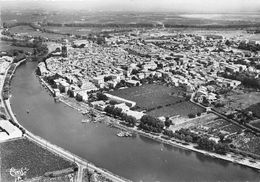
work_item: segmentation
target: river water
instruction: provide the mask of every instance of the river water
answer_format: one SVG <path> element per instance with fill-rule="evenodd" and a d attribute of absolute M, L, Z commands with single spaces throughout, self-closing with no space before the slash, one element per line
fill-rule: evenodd
<path fill-rule="evenodd" d="M 47 90 L 42 87 L 34 73 L 37 63 L 30 62 L 20 66 L 17 70 L 12 82 L 12 94 L 11 103 L 13 110 L 21 124 L 30 131 L 67 150 L 93 163 L 98 166 L 109 170 L 112 172 L 134 181 L 145 181 L 149 182 L 158 181 L 164 182 L 197 181 L 260 181 L 260 174 L 255 170 L 241 166 L 193 152 L 181 149 L 176 147 L 168 146 L 162 144 L 141 136 L 134 138 L 120 138 L 115 135 L 118 130 L 99 123 L 81 123 L 83 116 L 76 111 L 68 107 L 61 103 L 55 103 L 54 100 Z"/>

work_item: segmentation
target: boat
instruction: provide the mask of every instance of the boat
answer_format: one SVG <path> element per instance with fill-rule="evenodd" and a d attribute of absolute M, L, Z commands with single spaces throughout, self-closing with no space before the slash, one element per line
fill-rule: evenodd
<path fill-rule="evenodd" d="M 82 119 L 82 121 L 80 122 L 85 123 L 89 123 L 89 119 Z"/>
<path fill-rule="evenodd" d="M 129 132 L 120 131 L 117 135 L 119 137 L 131 137 L 133 135 Z"/>

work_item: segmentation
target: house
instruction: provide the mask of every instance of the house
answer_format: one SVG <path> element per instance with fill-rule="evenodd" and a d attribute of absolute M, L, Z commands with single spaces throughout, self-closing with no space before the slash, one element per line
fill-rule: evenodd
<path fill-rule="evenodd" d="M 217 100 L 216 94 L 212 93 L 209 93 L 206 98 L 209 102 L 210 103 L 211 103 Z"/>
<path fill-rule="evenodd" d="M 187 92 L 191 92 L 195 91 L 195 87 L 191 84 L 187 84 L 186 86 L 186 90 Z"/>
<path fill-rule="evenodd" d="M 229 84 L 228 85 L 233 88 L 235 88 L 242 83 L 241 82 L 241 81 L 234 80 L 230 80 Z"/>
<path fill-rule="evenodd" d="M 88 101 L 88 95 L 86 91 L 79 91 L 78 93 L 77 91 L 76 100 L 86 102 Z"/>
<path fill-rule="evenodd" d="M 98 85 L 99 87 L 99 85 L 104 83 L 104 76 L 102 75 L 95 77 L 93 79 L 94 84 Z"/>
<path fill-rule="evenodd" d="M 234 72 L 238 72 L 239 70 L 239 66 L 235 65 L 230 65 L 229 64 L 225 65 L 225 67 L 226 71 L 234 73 Z"/>
<path fill-rule="evenodd" d="M 56 88 L 57 89 L 53 89 L 54 93 L 55 98 L 56 97 L 59 97 L 60 95 L 60 90 Z"/>
<path fill-rule="evenodd" d="M 87 92 L 94 91 L 98 90 L 98 88 L 92 83 L 88 81 L 83 81 L 81 86 L 81 90 L 83 90 Z"/>
<path fill-rule="evenodd" d="M 46 76 L 48 74 L 48 70 L 47 70 L 44 62 L 40 62 L 38 65 L 38 67 L 37 71 L 40 76 Z"/>
<path fill-rule="evenodd" d="M 118 82 L 113 80 L 108 81 L 106 82 L 109 88 L 115 88 L 115 86 L 116 86 Z"/>
<path fill-rule="evenodd" d="M 142 64 L 142 68 L 145 70 L 149 70 L 147 69 L 153 70 L 157 68 L 157 64 L 155 62 L 151 61 L 152 62 L 148 62 L 143 65 Z"/>
<path fill-rule="evenodd" d="M 105 102 L 101 100 L 102 101 L 95 101 L 90 103 L 90 105 L 96 109 L 103 111 L 105 109 L 106 105 L 106 103 Z"/>
<path fill-rule="evenodd" d="M 137 75 L 139 79 L 144 79 L 145 78 L 145 74 L 143 73 L 138 73 Z"/>
<path fill-rule="evenodd" d="M 65 93 L 63 92 L 67 93 L 69 89 L 70 85 L 71 84 L 67 83 L 63 78 L 63 80 L 59 82 L 58 88 L 62 94 L 63 93 Z"/>
<path fill-rule="evenodd" d="M 140 120 L 144 114 L 144 113 L 137 111 L 127 110 L 129 111 L 122 112 L 129 116 L 131 116 L 135 118 L 136 120 Z"/>
<path fill-rule="evenodd" d="M 122 109 L 122 112 L 126 112 L 130 110 L 130 109 L 125 103 L 122 103 L 114 105 L 116 107 Z"/>

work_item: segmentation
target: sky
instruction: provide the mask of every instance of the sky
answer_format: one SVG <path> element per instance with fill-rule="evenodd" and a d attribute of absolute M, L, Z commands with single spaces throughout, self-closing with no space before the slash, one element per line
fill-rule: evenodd
<path fill-rule="evenodd" d="M 260 0 L 0 0 L 1 8 L 13 7 L 18 8 L 36 8 L 41 7 L 49 9 L 79 9 L 87 10 L 118 11 L 147 11 L 151 12 L 154 11 L 163 11 L 186 12 L 209 13 L 218 13 L 243 12 L 247 12 L 256 11 L 260 12 Z"/>

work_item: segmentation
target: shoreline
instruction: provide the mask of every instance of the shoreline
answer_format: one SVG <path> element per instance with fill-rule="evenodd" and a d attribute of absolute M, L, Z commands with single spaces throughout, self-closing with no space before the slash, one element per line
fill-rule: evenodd
<path fill-rule="evenodd" d="M 224 160 L 228 162 L 232 162 L 233 164 L 237 164 L 248 167 L 253 169 L 260 170 L 260 160 L 253 159 L 257 162 L 255 163 L 251 163 L 250 160 L 252 159 L 244 158 L 244 160 L 238 160 L 232 156 L 231 152 L 226 155 L 222 155 L 211 152 L 198 149 L 196 149 L 194 144 L 184 145 L 180 143 L 184 142 L 173 138 L 169 139 L 169 140 L 161 138 L 160 136 L 156 136 L 152 134 L 144 132 L 145 131 L 134 129 L 136 128 L 131 128 L 123 125 L 117 122 L 110 121 L 108 123 L 110 124 L 114 127 L 120 129 L 129 131 L 151 139 L 161 143 L 166 144 L 186 150 L 188 150 L 209 156 L 213 158 L 218 159 Z M 83 110 L 78 108 L 74 106 L 69 102 L 65 100 L 60 97 L 60 101 L 64 104 L 80 112 Z M 47 87 L 49 91 L 53 94 L 53 90 L 43 79 L 39 77 L 41 81 L 42 79 L 43 81 L 43 86 Z M 112 120 L 116 120 L 116 119 L 112 117 L 108 117 Z M 95 111 L 101 113 L 100 111 L 95 109 Z M 75 99 L 75 103 L 78 102 Z M 90 107 L 93 109 L 95 108 Z"/>
<path fill-rule="evenodd" d="M 26 131 L 23 137 L 24 137 L 30 140 L 52 152 L 68 160 L 77 164 L 79 170 L 78 170 L 75 181 L 80 182 L 82 182 L 83 174 L 83 170 L 86 169 L 90 170 L 95 171 L 101 174 L 101 175 L 109 180 L 117 182 L 131 182 L 131 180 L 126 179 L 107 170 L 97 166 L 94 164 L 66 150 L 54 144 L 53 144 L 46 140 L 32 133 L 25 128 L 20 124 L 11 108 L 10 97 L 9 98 L 9 99 L 3 101 L 4 106 L 7 113 L 9 117 L 10 118 L 22 128 Z M 21 63 L 25 61 L 25 59 L 16 64 L 16 66 L 11 76 L 12 77 L 13 77 L 17 68 Z M 46 87 L 47 86 L 45 82 L 44 81 Z M 53 89 L 49 88 L 51 92 L 51 90 Z"/>
<path fill-rule="evenodd" d="M 169 139 L 169 140 L 161 138 L 160 136 L 156 136 L 152 134 L 144 132 L 145 131 L 134 129 L 136 128 L 131 128 L 123 125 L 119 123 L 109 122 L 113 127 L 123 130 L 126 130 L 140 135 L 156 141 L 161 143 L 166 144 L 186 150 L 188 150 L 209 156 L 213 158 L 220 159 L 237 164 L 248 167 L 253 169 L 260 170 L 260 161 L 256 161 L 258 162 L 252 164 L 252 163 L 248 161 L 252 159 L 250 159 L 244 158 L 247 159 L 243 161 L 235 159 L 236 158 L 232 157 L 230 153 L 229 152 L 226 156 L 222 155 L 206 151 L 197 149 L 196 150 L 195 145 L 190 144 L 188 145 L 179 144 L 183 142 L 184 141 L 179 141 L 175 139 Z M 78 111 L 80 111 L 80 110 L 76 108 L 69 103 L 61 99 L 60 101 L 66 105 Z M 178 141 L 179 143 L 176 142 Z"/>

